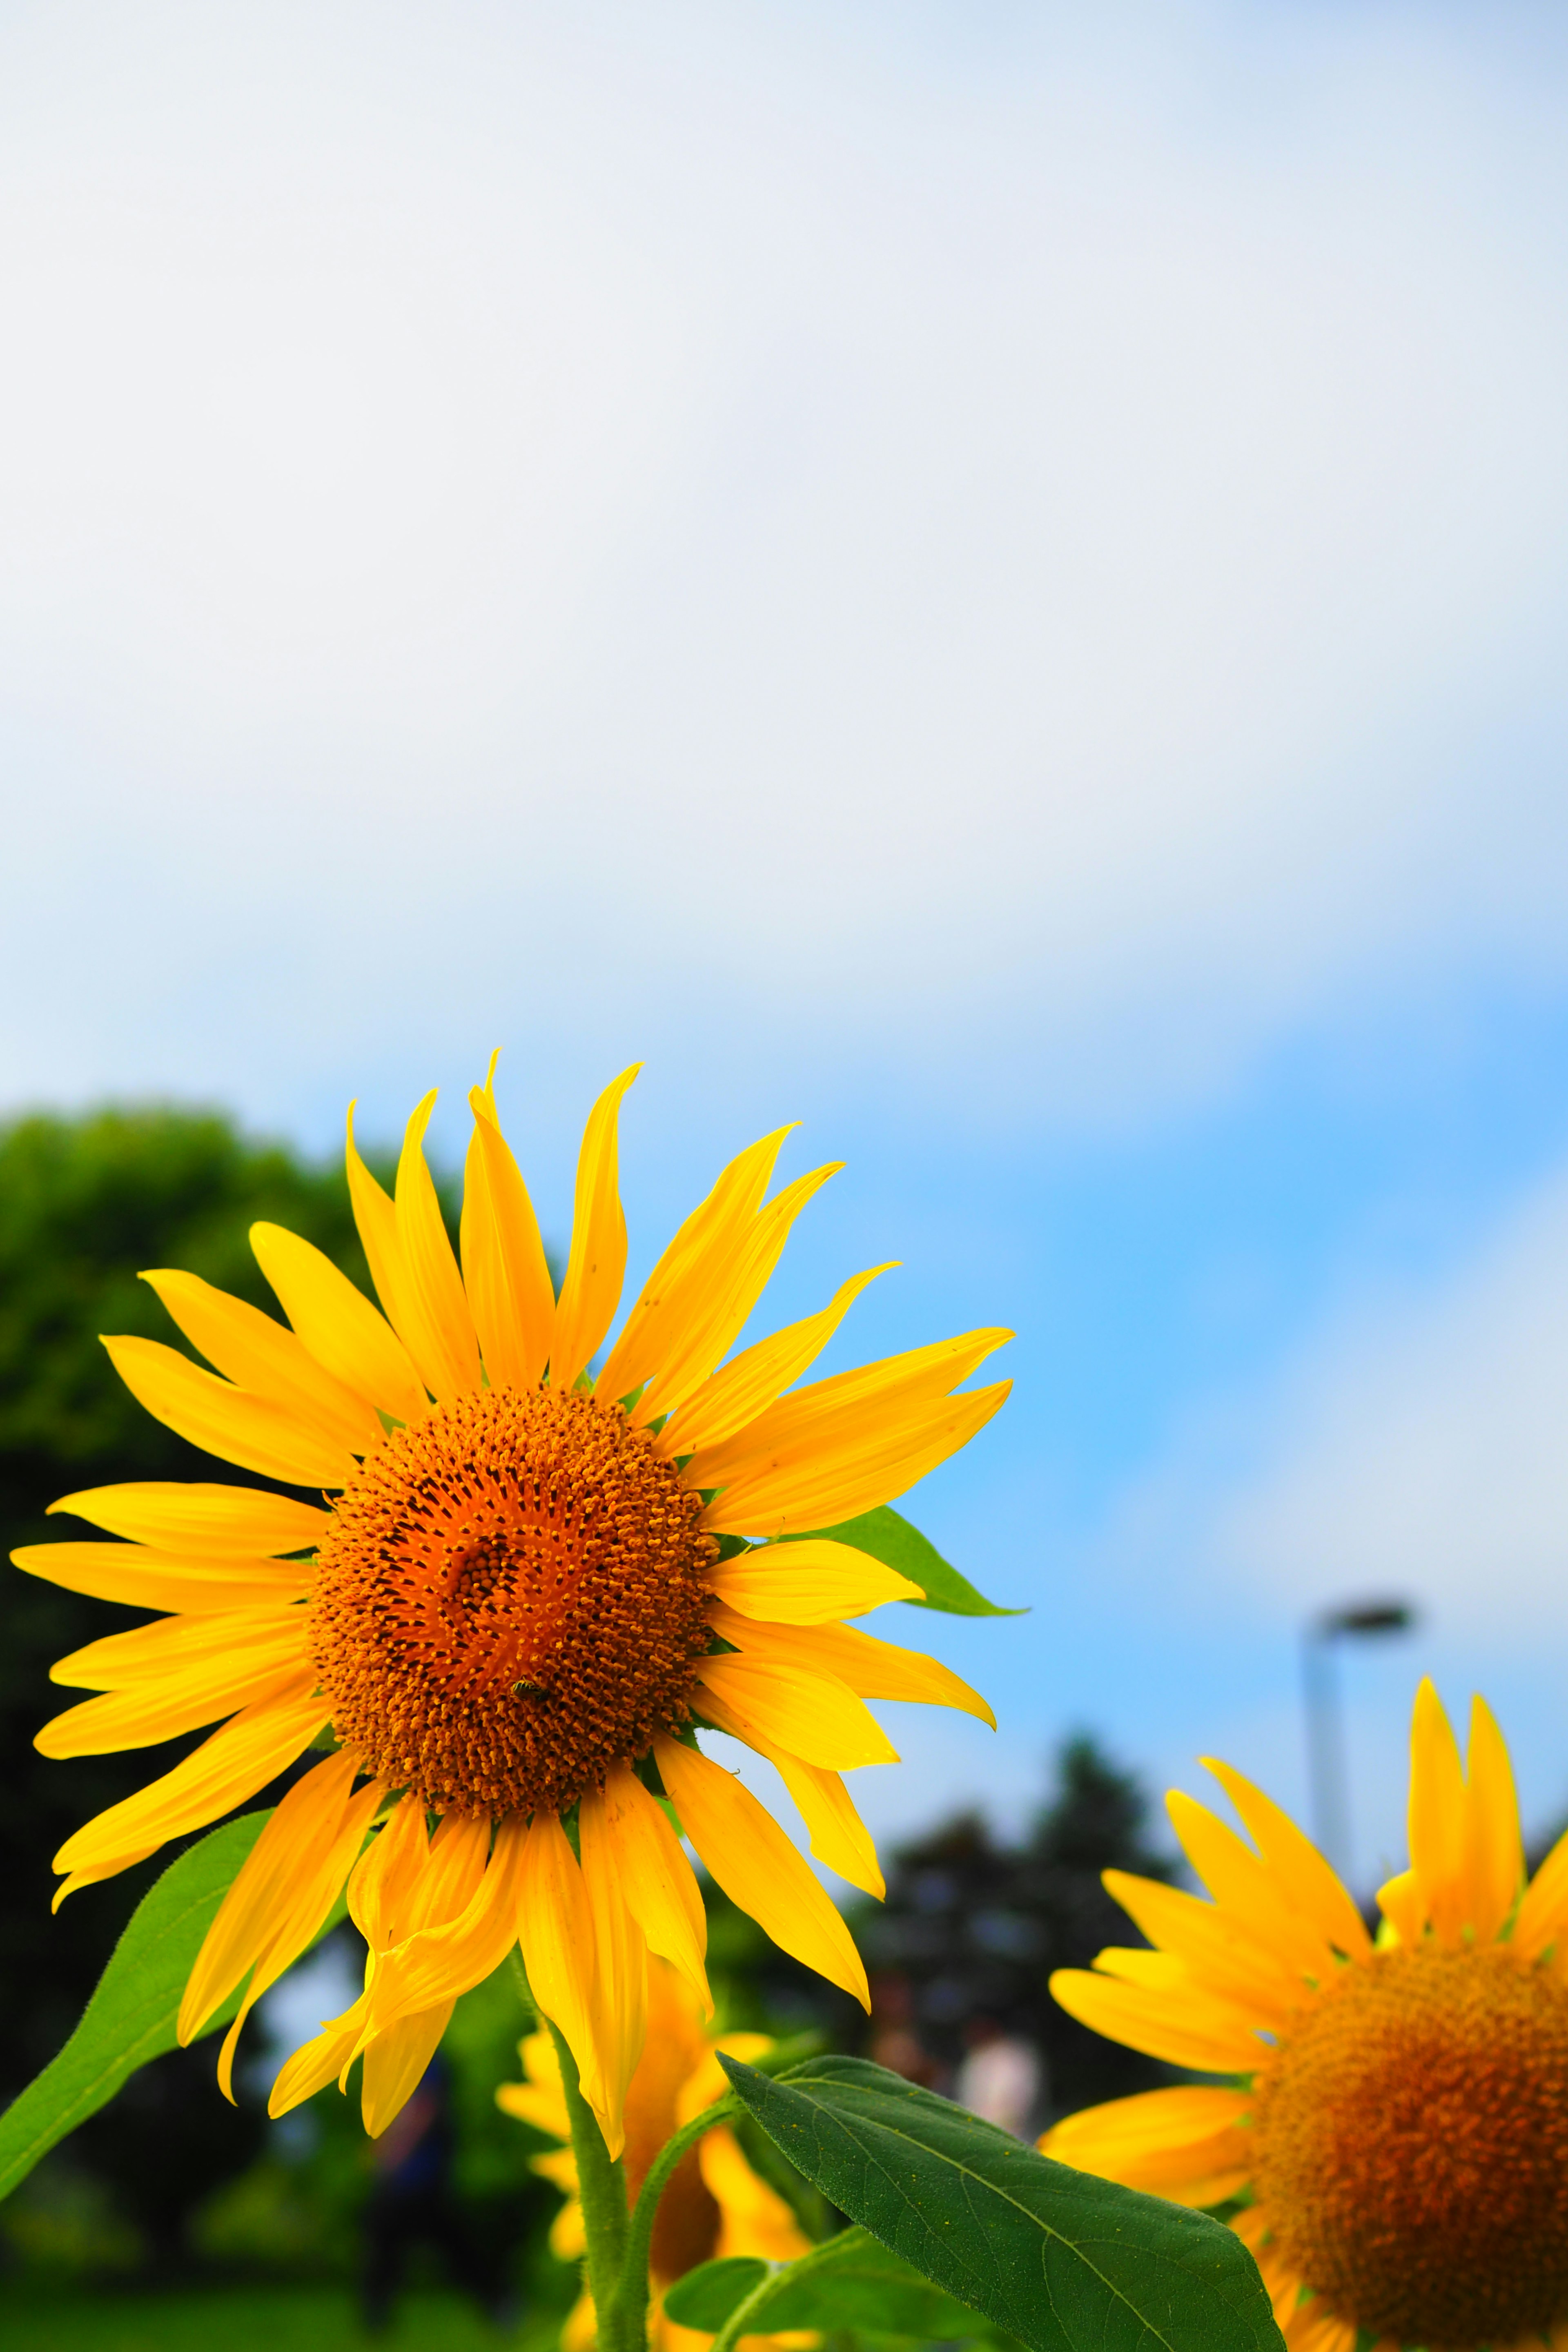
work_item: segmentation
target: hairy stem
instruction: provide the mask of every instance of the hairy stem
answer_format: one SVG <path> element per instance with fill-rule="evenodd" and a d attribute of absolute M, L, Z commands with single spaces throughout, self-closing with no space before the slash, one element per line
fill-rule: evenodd
<path fill-rule="evenodd" d="M 743 2336 L 757 2332 L 759 2320 L 769 2305 L 793 2283 L 816 2269 L 843 2259 L 846 2234 L 842 2233 L 819 2243 L 792 2263 L 770 2273 L 737 2306 L 712 2342 L 709 2352 L 732 2352 Z M 855 2234 L 864 2238 L 863 2231 Z"/>
<path fill-rule="evenodd" d="M 559 2062 L 578 2176 L 578 2188 L 586 2239 L 588 2287 L 596 2313 L 599 2352 L 639 2352 L 640 2334 L 628 2346 L 623 2343 L 618 2287 L 626 2254 L 628 2223 L 624 2168 L 619 2160 L 612 2160 L 595 2115 L 581 2093 L 577 2066 L 567 2043 L 554 2025 L 545 2020 Z"/>
<path fill-rule="evenodd" d="M 709 2130 L 739 2112 L 739 2103 L 728 2093 L 682 2127 L 665 2144 L 647 2174 L 630 2219 L 620 2279 L 617 2315 L 622 2352 L 641 2352 L 650 2289 L 650 2250 L 658 2205 L 665 2189 L 682 2158 Z"/>

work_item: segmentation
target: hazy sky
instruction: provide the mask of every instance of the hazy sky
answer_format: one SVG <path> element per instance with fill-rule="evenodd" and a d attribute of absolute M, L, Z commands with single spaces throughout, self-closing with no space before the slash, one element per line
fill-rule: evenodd
<path fill-rule="evenodd" d="M 979 1321 L 1016 1322 L 1017 1394 L 1004 1419 L 911 1506 L 979 1580 L 1034 1612 L 1010 1627 L 914 1625 L 996 1696 L 1004 1733 L 903 1724 L 910 1769 L 863 1782 L 872 1818 L 894 1826 L 971 1790 L 1016 1812 L 1064 1727 L 1087 1721 L 1160 1780 L 1216 1747 L 1301 1800 L 1294 1638 L 1310 1605 L 1386 1587 L 1424 1601 L 1425 1633 L 1352 1671 L 1360 1869 L 1399 1858 L 1399 1753 L 1415 1665 L 1499 1697 L 1536 1820 L 1568 1805 L 1568 49 L 1559 12 L 1518 6 L 1194 5 L 353 5 L 0 8 L 0 738 L 9 877 L 0 942 L 0 1096 L 13 1104 L 152 1091 L 215 1099 L 326 1150 L 352 1092 L 382 1135 L 438 1079 L 455 1153 L 462 1092 L 500 1042 L 508 1120 L 559 1234 L 582 1113 L 616 1067 L 646 1057 L 625 1126 L 634 1257 L 646 1260 L 731 1150 L 795 1114 L 804 1154 L 849 1160 L 799 1244 L 779 1312 L 893 1255 L 835 1360 Z"/>

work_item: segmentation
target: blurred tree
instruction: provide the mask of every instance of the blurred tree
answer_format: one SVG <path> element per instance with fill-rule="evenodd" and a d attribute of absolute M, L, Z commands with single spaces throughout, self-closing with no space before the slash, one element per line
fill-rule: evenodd
<path fill-rule="evenodd" d="M 1023 1845 L 998 1842 L 982 1814 L 967 1811 L 893 1854 L 885 1906 L 860 1905 L 852 1916 L 879 2001 L 870 2036 L 911 2037 L 925 2052 L 939 2086 L 949 2081 L 960 2057 L 965 2021 L 986 2015 L 1033 2042 L 1045 2057 L 1051 2109 L 1059 2113 L 1170 2081 L 1169 2070 L 1087 2032 L 1055 2005 L 1047 1987 L 1053 1969 L 1087 1965 L 1106 1944 L 1140 1945 L 1143 1940 L 1101 1885 L 1101 1872 L 1111 1866 L 1169 1881 L 1176 1864 L 1147 1842 L 1147 1802 L 1135 1780 L 1111 1764 L 1091 1738 L 1079 1735 L 1064 1745 L 1056 1762 L 1056 1787 Z"/>
<path fill-rule="evenodd" d="M 277 1314 L 247 1242 L 252 1222 L 274 1219 L 317 1243 L 369 1287 L 342 1175 L 309 1167 L 284 1148 L 245 1139 L 220 1113 L 154 1108 L 101 1109 L 75 1119 L 34 1114 L 0 1129 L 0 1522 L 5 1546 L 96 1533 L 77 1520 L 44 1517 L 47 1504 L 67 1491 L 126 1479 L 224 1478 L 224 1468 L 177 1438 L 139 1407 L 115 1377 L 98 1334 L 133 1332 L 182 1343 L 139 1270 L 171 1265 L 189 1269 Z M 0 2102 L 16 2095 L 68 2036 L 132 1907 L 170 1858 L 167 1852 L 114 1880 L 79 1893 L 51 1918 L 52 1854 L 74 1827 L 172 1765 L 195 1738 L 128 1755 L 47 1762 L 31 1746 L 37 1728 L 73 1697 L 47 1683 L 50 1662 L 86 1642 L 139 1621 L 137 1613 L 70 1594 L 7 1568 L 0 1570 L 0 1828 L 8 1899 L 0 1910 Z M 216 2096 L 209 2047 L 149 2067 L 70 2145 L 70 2159 L 109 2179 L 156 2256 L 175 2257 L 192 2201 L 250 2158 L 260 2126 Z"/>

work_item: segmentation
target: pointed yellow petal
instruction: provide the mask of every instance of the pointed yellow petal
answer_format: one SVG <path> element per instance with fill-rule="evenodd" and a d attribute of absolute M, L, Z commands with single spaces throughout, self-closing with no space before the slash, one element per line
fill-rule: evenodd
<path fill-rule="evenodd" d="M 1269 1948 L 1256 1942 L 1221 1906 L 1207 1904 L 1173 1887 L 1114 1869 L 1103 1873 L 1106 1888 L 1153 1945 L 1184 1959 L 1193 1981 L 1207 1992 L 1235 2003 L 1258 2025 L 1277 2029 L 1300 2000 L 1304 1986 Z"/>
<path fill-rule="evenodd" d="M 351 1751 L 341 1751 L 307 1774 L 281 1801 L 226 1896 L 194 1968 L 180 2011 L 177 2038 L 185 2045 L 248 1971 L 249 1980 L 219 2055 L 219 2088 L 232 2100 L 232 2065 L 241 2031 L 253 2006 L 310 1946 L 325 1922 L 363 1841 L 381 1798 L 381 1786 L 373 1781 L 355 1797 L 351 1794 L 357 1761 Z"/>
<path fill-rule="evenodd" d="M 994 1730 L 995 1717 L 983 1697 L 939 1661 L 843 1625 L 795 1626 L 749 1620 L 718 1603 L 709 1612 L 715 1630 L 745 1655 L 795 1664 L 819 1675 L 831 1675 L 861 1696 L 943 1706 L 969 1713 Z"/>
<path fill-rule="evenodd" d="M 351 1874 L 348 1886 L 349 1914 L 369 1948 L 372 1959 L 402 1937 L 428 1861 L 429 1841 L 424 1802 L 409 1792 L 395 1802 L 376 1836 Z"/>
<path fill-rule="evenodd" d="M 1568 1833 L 1563 1834 L 1552 1847 L 1525 1891 L 1516 1920 L 1512 1940 L 1526 1958 L 1534 1958 L 1563 1940 L 1568 1926 Z"/>
<path fill-rule="evenodd" d="M 716 1447 L 742 1431 L 777 1399 L 811 1365 L 827 1344 L 852 1303 L 880 1272 L 891 1269 L 892 1261 L 853 1276 L 842 1286 L 827 1307 L 753 1346 L 706 1380 L 672 1418 L 671 1424 L 660 1433 L 659 1449 L 670 1458 Z"/>
<path fill-rule="evenodd" d="M 1071 2114 L 1052 2126 L 1039 2141 L 1040 2152 L 1049 2158 L 1150 2193 L 1189 2203 L 1208 2204 L 1237 2192 L 1250 2175 L 1256 2149 L 1243 2124 L 1249 2105 L 1246 2094 L 1194 2084 L 1143 2093 Z M 1232 2185 L 1215 2189 L 1216 2179 Z"/>
<path fill-rule="evenodd" d="M 464 1276 L 479 1337 L 481 1352 L 492 1386 L 537 1387 L 548 1361 L 554 1327 L 555 1297 L 536 1216 L 517 1161 L 501 1137 L 491 1096 L 475 1087 L 468 1097 L 476 1123 L 468 1155 L 461 1239 Z"/>
<path fill-rule="evenodd" d="M 353 1213 L 378 1298 L 389 1324 L 407 1352 L 424 1386 L 435 1391 L 438 1367 L 430 1358 L 428 1336 L 416 1309 L 405 1246 L 395 1203 L 364 1164 L 357 1150 L 353 1131 L 354 1103 L 350 1104 L 347 1116 L 345 1163 Z"/>
<path fill-rule="evenodd" d="M 577 2065 L 584 2095 L 598 2114 L 602 2104 L 600 2036 L 595 1997 L 595 1956 L 594 1921 L 580 1867 L 556 1816 L 541 1812 L 534 1817 L 523 1848 L 519 1900 L 519 1929 L 530 1986 L 540 2012 L 552 2023 L 567 2043 Z"/>
<path fill-rule="evenodd" d="M 742 1740 L 775 1766 L 807 1828 L 812 1854 L 826 1866 L 880 1901 L 886 1890 L 874 1843 L 837 1772 L 805 1762 L 801 1757 L 763 1738 L 755 1728 L 748 1726 L 709 1690 L 704 1693 L 703 1712 L 717 1728 Z"/>
<path fill-rule="evenodd" d="M 162 1343 L 132 1337 L 106 1337 L 102 1341 L 121 1380 L 149 1412 L 197 1446 L 247 1469 L 296 1485 L 342 1487 L 356 1472 L 353 1455 L 322 1432 L 268 1400 L 247 1393 L 210 1374 Z"/>
<path fill-rule="evenodd" d="M 779 1545 L 758 1547 L 721 1563 L 710 1571 L 710 1587 L 725 1604 L 745 1617 L 795 1625 L 817 1625 L 858 1615 L 895 1600 L 923 1600 L 922 1588 L 865 1552 L 829 1538 L 812 1538 Z"/>
<path fill-rule="evenodd" d="M 1331 1866 L 1278 1805 L 1233 1768 L 1217 1759 L 1205 1758 L 1204 1765 L 1219 1780 L 1289 1900 L 1334 1947 L 1350 1958 L 1365 1958 L 1372 1949 L 1371 1938 L 1354 1902 Z"/>
<path fill-rule="evenodd" d="M 658 1769 L 686 1832 L 714 1880 L 782 1948 L 852 1995 L 868 2012 L 870 2004 L 863 1965 L 844 1921 L 787 1834 L 734 1777 L 695 1750 L 661 1737 L 654 1745 Z"/>
<path fill-rule="evenodd" d="M 1427 1921 L 1426 1906 L 1416 1874 L 1410 1869 L 1388 1880 L 1378 1889 L 1376 1898 L 1379 1907 L 1402 1945 L 1412 1947 L 1420 1942 Z"/>
<path fill-rule="evenodd" d="M 550 1374 L 552 1387 L 570 1390 L 603 1341 L 618 1306 L 626 1259 L 626 1229 L 618 1192 L 617 1117 L 620 1101 L 641 1067 L 633 1065 L 605 1090 L 590 1113 L 580 1153 L 576 1182 L 571 1254 L 555 1317 Z"/>
<path fill-rule="evenodd" d="M 416 1359 L 436 1373 L 433 1391 L 440 1400 L 479 1387 L 480 1367 L 477 1335 L 436 1192 L 422 1150 L 423 1137 L 437 1096 L 433 1088 L 415 1109 L 408 1121 L 395 1183 L 395 1209 L 407 1282 L 407 1310 L 416 1320 L 419 1337 Z"/>
<path fill-rule="evenodd" d="M 705 1513 L 701 1525 L 714 1532 L 770 1536 L 839 1524 L 898 1497 L 971 1440 L 1005 1402 L 1011 1381 L 905 1408 L 885 1422 L 849 1410 L 753 1456 L 748 1469 L 723 1481 L 723 1489 Z M 703 1487 L 721 1483 L 708 1472 L 700 1454 L 683 1473 L 688 1484 Z M 752 1424 L 742 1438 L 763 1429 L 771 1414 Z M 792 1395 L 772 1412 L 780 1412 L 795 1402 Z"/>
<path fill-rule="evenodd" d="M 179 1482 L 139 1482 L 82 1490 L 63 1496 L 47 1507 L 50 1514 L 67 1512 L 128 1539 L 205 1558 L 273 1556 L 315 1549 L 330 1522 L 330 1513 L 319 1507 L 263 1491 L 223 1485 Z"/>
<path fill-rule="evenodd" d="M 362 2084 L 362 2112 L 365 2131 L 372 2138 L 379 2137 L 396 2117 L 423 2078 L 450 2020 L 455 2002 L 449 2000 L 430 2011 L 401 2020 L 365 2050 Z"/>
<path fill-rule="evenodd" d="M 263 1605 L 219 1615 L 202 1613 L 190 1618 L 170 1617 L 99 1639 L 61 1659 L 50 1669 L 50 1679 L 69 1685 L 111 1691 L 216 1666 L 226 1672 L 258 1659 L 302 1661 L 308 1628 L 305 1612 L 294 1606 Z"/>
<path fill-rule="evenodd" d="M 309 1242 L 275 1224 L 258 1222 L 250 1228 L 251 1249 L 298 1337 L 318 1361 L 341 1382 L 393 1418 L 408 1423 L 422 1419 L 428 1406 L 425 1388 L 403 1343 L 374 1305 L 326 1255 Z"/>
<path fill-rule="evenodd" d="M 137 1607 L 188 1613 L 219 1612 L 299 1597 L 312 1573 L 305 1564 L 279 1562 L 258 1556 L 247 1561 L 230 1558 L 204 1562 L 188 1556 L 126 1543 L 66 1542 L 17 1548 L 10 1556 L 17 1569 L 68 1590 Z"/>
<path fill-rule="evenodd" d="M 1167 1807 L 1175 1832 L 1199 1877 L 1212 1895 L 1263 1948 L 1275 1953 L 1285 1967 L 1320 1984 L 1331 1981 L 1336 1968 L 1327 1939 L 1312 1923 L 1291 1906 L 1281 1885 L 1268 1867 L 1208 1810 L 1179 1790 L 1168 1792 Z"/>
<path fill-rule="evenodd" d="M 753 1223 L 782 1143 L 791 1129 L 787 1125 L 761 1139 L 730 1162 L 699 1208 L 685 1221 L 656 1265 L 605 1365 L 598 1386 L 607 1398 L 621 1399 L 679 1366 L 693 1338 L 693 1326 L 705 1323 L 732 1274 L 735 1256 Z"/>
<path fill-rule="evenodd" d="M 1457 1745 L 1449 1723 L 1430 1678 L 1423 1678 L 1415 1699 L 1413 1720 L 1409 1822 L 1410 1863 L 1435 1932 L 1443 1942 L 1457 1941 L 1465 1924 L 1464 1858 L 1466 1795 Z"/>
<path fill-rule="evenodd" d="M 361 1455 L 380 1443 L 383 1429 L 372 1404 L 325 1369 L 294 1333 L 245 1301 L 228 1296 L 193 1275 L 174 1270 L 153 1270 L 140 1276 L 153 1289 L 183 1333 L 221 1374 L 245 1391 L 268 1401 L 333 1445 Z"/>
<path fill-rule="evenodd" d="M 424 1922 L 400 1940 L 377 1965 L 369 2010 L 378 2032 L 388 2021 L 457 1998 L 494 1973 L 518 1941 L 518 1904 L 525 1825 L 519 1816 L 509 1816 L 497 1828 L 494 1847 L 467 1895 L 459 1907 L 455 1901 L 462 1887 L 450 1880 L 437 1904 L 426 1892 Z"/>
<path fill-rule="evenodd" d="M 263 1703 L 283 1694 L 296 1681 L 296 1666 L 247 1663 L 233 1665 L 226 1674 L 195 1677 L 176 1685 L 144 1685 L 83 1702 L 45 1723 L 33 1741 L 37 1752 L 55 1759 L 153 1747 L 234 1714 L 242 1706 Z"/>
<path fill-rule="evenodd" d="M 617 1843 L 607 1830 L 603 1795 L 588 1791 L 579 1802 L 579 1831 L 582 1874 L 594 1923 L 595 1952 L 595 2004 L 598 2016 L 601 2100 L 596 2108 L 607 2145 L 624 2144 L 626 2095 L 635 2070 L 642 2055 L 647 2024 L 647 1948 L 641 1928 L 631 1913 L 617 1876 Z"/>
<path fill-rule="evenodd" d="M 257 1792 L 304 1750 L 329 1717 L 330 1706 L 316 1692 L 314 1667 L 303 1670 L 283 1695 L 239 1713 L 163 1778 L 100 1813 L 68 1838 L 54 1858 L 57 1873 L 92 1870 L 95 1875 L 109 1874 L 100 1865 L 127 1866 L 171 1838 L 209 1824 Z"/>
<path fill-rule="evenodd" d="M 286 2114 L 342 2074 L 357 2039 L 360 2011 L 358 2003 L 341 2018 L 325 2025 L 321 2032 L 287 2060 L 277 2076 L 268 2100 L 268 2114 L 275 2119 Z"/>
<path fill-rule="evenodd" d="M 650 1948 L 678 1969 L 691 1987 L 707 2015 L 714 2009 L 704 1964 L 708 1924 L 701 1895 L 685 1854 L 663 1809 L 627 1766 L 613 1767 L 599 1801 L 625 1898 Z"/>
<path fill-rule="evenodd" d="M 898 1753 L 860 1700 L 837 1678 L 770 1658 L 727 1654 L 700 1658 L 694 1671 L 703 1693 L 712 1693 L 745 1727 L 747 1736 L 790 1747 L 808 1760 L 832 1769 L 899 1761 Z"/>
<path fill-rule="evenodd" d="M 1463 1922 L 1479 1941 L 1493 1939 L 1511 1915 L 1524 1880 L 1524 1860 L 1517 1797 L 1508 1753 L 1496 1720 L 1479 1696 L 1473 1698 L 1465 1822 Z"/>
<path fill-rule="evenodd" d="M 1262 2060 L 1265 2046 L 1248 2031 L 1245 2019 L 1227 2004 L 1204 1997 L 1186 1985 L 1164 1988 L 1123 1981 L 1092 1970 L 1058 1969 L 1049 1979 L 1052 1995 L 1068 2013 L 1100 2034 L 1171 2063 L 1202 2072 L 1251 2072 Z"/>

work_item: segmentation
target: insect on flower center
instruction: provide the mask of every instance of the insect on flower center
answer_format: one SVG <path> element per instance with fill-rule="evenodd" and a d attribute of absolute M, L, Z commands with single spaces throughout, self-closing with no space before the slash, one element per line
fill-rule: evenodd
<path fill-rule="evenodd" d="M 1325 1997 L 1296 2024 L 1258 2079 L 1256 2186 L 1281 2253 L 1336 2313 L 1380 2336 L 1439 2347 L 1502 2344 L 1568 2314 L 1568 1988 L 1503 1945 L 1391 1949 L 1345 1969 Z"/>
<path fill-rule="evenodd" d="M 718 1547 L 698 1526 L 702 1503 L 619 1410 L 582 1392 L 501 1390 L 468 1395 L 388 1437 L 338 1499 L 321 1552 L 311 1609 L 313 1652 L 339 1738 L 362 1748 L 368 1769 L 395 1787 L 415 1790 L 434 1811 L 465 1813 L 562 1811 L 684 1718 L 693 1661 L 707 1646 L 707 1575 Z"/>

